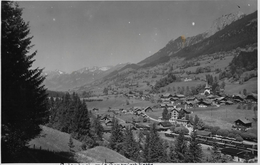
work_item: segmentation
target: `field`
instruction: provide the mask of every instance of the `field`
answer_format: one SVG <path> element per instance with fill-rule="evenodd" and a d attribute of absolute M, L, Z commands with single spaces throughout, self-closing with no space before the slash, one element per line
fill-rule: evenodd
<path fill-rule="evenodd" d="M 58 151 L 68 152 L 69 150 L 68 144 L 70 136 L 69 134 L 62 132 L 59 131 L 45 126 L 41 126 L 43 130 L 42 129 L 41 136 L 39 137 L 34 139 L 29 142 L 29 145 L 32 149 L 34 145 L 38 150 L 41 146 L 41 149 L 60 152 Z M 82 143 L 81 142 L 74 139 L 73 140 L 73 144 L 76 146 L 72 149 L 74 149 L 74 151 L 80 151 Z"/>
<path fill-rule="evenodd" d="M 229 106 L 223 106 L 216 108 L 203 108 L 193 109 L 192 112 L 192 116 L 198 115 L 198 117 L 202 119 L 206 124 L 213 126 L 219 126 L 220 128 L 231 129 L 234 122 L 236 120 L 239 118 L 243 119 L 246 118 L 252 121 L 253 116 L 254 118 L 254 114 L 253 110 L 241 109 L 237 109 L 237 106 L 239 105 L 231 105 Z M 255 122 L 254 124 L 253 122 L 253 127 L 256 126 Z"/>
<path fill-rule="evenodd" d="M 225 89 L 225 93 L 229 94 L 240 93 L 238 92 L 243 92 L 243 89 L 246 89 L 248 93 L 252 92 L 256 92 L 257 90 L 257 78 L 253 78 L 248 81 L 242 84 L 226 84 Z"/>

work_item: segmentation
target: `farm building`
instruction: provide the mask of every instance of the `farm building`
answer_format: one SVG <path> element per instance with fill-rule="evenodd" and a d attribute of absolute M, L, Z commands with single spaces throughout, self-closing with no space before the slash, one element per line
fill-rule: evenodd
<path fill-rule="evenodd" d="M 240 102 L 244 101 L 245 96 L 240 94 L 235 94 L 231 97 L 235 100 L 233 101 Z"/>
<path fill-rule="evenodd" d="M 206 101 L 202 100 L 196 104 L 198 104 L 198 107 L 206 107 L 210 106 L 212 102 L 211 103 L 208 99 L 208 101 L 204 100 Z"/>
<path fill-rule="evenodd" d="M 247 95 L 247 97 L 245 99 L 249 102 L 251 102 L 256 103 L 257 101 L 257 94 L 252 93 L 252 94 Z"/>
<path fill-rule="evenodd" d="M 250 120 L 246 119 L 239 119 L 235 121 L 235 125 L 238 127 L 242 127 L 240 126 L 244 127 L 248 127 L 246 128 L 252 127 L 252 122 Z"/>
<path fill-rule="evenodd" d="M 255 156 L 251 153 L 247 151 L 242 150 L 234 148 L 223 148 L 225 149 L 221 149 L 221 153 L 225 155 L 227 155 L 231 157 L 233 161 L 238 162 L 244 162 L 247 158 L 250 163 L 250 161 L 254 162 Z"/>
<path fill-rule="evenodd" d="M 145 107 L 144 110 L 145 112 L 149 112 L 150 110 L 150 112 L 154 110 L 149 106 L 147 107 Z"/>
<path fill-rule="evenodd" d="M 162 131 L 167 131 L 169 129 L 171 129 L 169 128 L 173 125 L 169 122 L 159 122 L 157 125 L 157 130 Z"/>
<path fill-rule="evenodd" d="M 176 119 L 176 123 L 181 125 L 186 126 L 187 125 L 189 121 L 184 119 Z"/>

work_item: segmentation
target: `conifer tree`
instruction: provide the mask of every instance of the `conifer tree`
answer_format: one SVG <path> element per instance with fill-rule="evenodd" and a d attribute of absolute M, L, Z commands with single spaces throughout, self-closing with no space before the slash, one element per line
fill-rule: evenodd
<path fill-rule="evenodd" d="M 154 122 L 150 130 L 150 140 L 151 148 L 150 146 L 151 153 L 150 151 L 151 157 L 151 161 L 154 162 L 159 163 L 164 159 L 166 159 L 162 156 L 164 156 L 163 149 L 163 143 L 158 134 L 156 129 L 156 125 Z"/>
<path fill-rule="evenodd" d="M 70 152 L 71 152 L 75 151 L 73 149 L 75 146 L 73 142 L 73 140 L 71 136 L 70 136 L 68 145 L 69 147 Z"/>
<path fill-rule="evenodd" d="M 96 137 L 93 139 L 101 141 L 103 137 L 103 132 L 104 130 L 100 122 L 100 119 L 94 115 L 92 115 L 92 120 L 91 127 L 92 133 L 91 131 L 92 137 Z"/>
<path fill-rule="evenodd" d="M 85 138 L 87 138 L 91 137 L 90 130 L 91 124 L 89 114 L 85 103 L 81 103 L 81 106 L 79 108 L 77 113 L 79 113 L 75 116 L 79 116 L 77 118 L 77 124 L 76 122 L 77 128 L 75 131 L 78 135 L 78 139 L 84 141 Z"/>
<path fill-rule="evenodd" d="M 169 163 L 177 163 L 178 162 L 177 159 L 174 147 L 175 146 L 171 144 L 169 149 L 168 162 Z"/>
<path fill-rule="evenodd" d="M 133 134 L 130 128 L 126 128 L 124 136 L 124 140 L 123 145 L 124 154 L 127 158 L 135 161 L 136 159 L 137 161 L 140 153 L 139 152 L 140 150 L 138 144 L 134 139 Z"/>
<path fill-rule="evenodd" d="M 24 21 L 22 17 L 22 10 L 17 3 L 8 1 L 2 1 L 1 12 L 2 17 L 1 24 L 2 22 L 1 35 L 1 47 L 2 81 L 2 117 L 2 134 L 1 138 L 2 142 L 2 161 L 5 162 L 14 161 L 14 156 L 32 139 L 41 132 L 40 124 L 45 124 L 48 120 L 47 101 L 46 96 L 47 96 L 45 87 L 42 84 L 44 78 L 41 74 L 43 70 L 38 68 L 34 69 L 30 68 L 35 60 L 33 59 L 37 52 L 35 51 L 30 54 L 30 51 L 33 46 L 31 43 L 32 36 L 29 36 L 30 34 L 29 24 Z"/>
<path fill-rule="evenodd" d="M 176 155 L 176 159 L 178 163 L 182 163 L 187 162 L 187 156 L 186 158 L 187 151 L 188 147 L 187 149 L 187 144 L 184 138 L 184 133 L 181 131 L 175 142 L 175 146 L 174 151 Z"/>
<path fill-rule="evenodd" d="M 193 131 L 191 135 L 190 144 L 189 142 L 188 151 L 188 160 L 189 158 L 188 162 L 191 163 L 200 163 L 202 160 L 202 149 L 200 145 L 198 140 L 197 139 L 197 135 L 196 131 Z"/>
<path fill-rule="evenodd" d="M 112 127 L 110 139 L 110 148 L 118 152 L 122 150 L 123 134 L 123 133 L 120 127 L 117 119 L 115 118 L 113 118 L 112 121 Z"/>

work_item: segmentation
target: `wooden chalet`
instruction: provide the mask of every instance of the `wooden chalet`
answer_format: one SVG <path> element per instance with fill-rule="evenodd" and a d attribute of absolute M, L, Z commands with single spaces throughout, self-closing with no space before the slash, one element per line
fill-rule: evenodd
<path fill-rule="evenodd" d="M 249 162 L 251 161 L 255 161 L 254 158 L 255 160 L 255 156 L 251 153 L 249 151 L 243 150 L 236 148 L 232 148 L 226 147 L 228 148 L 224 148 L 220 150 L 222 154 L 227 155 L 231 157 L 233 161 L 238 162 L 242 162 L 242 164 L 245 160 L 247 156 L 249 158 Z"/>
<path fill-rule="evenodd" d="M 93 108 L 92 111 L 95 112 L 99 111 L 99 109 L 97 108 Z"/>
<path fill-rule="evenodd" d="M 247 128 L 252 127 L 252 122 L 250 120 L 246 119 L 237 119 L 235 122 L 236 127 L 246 127 Z"/>
<path fill-rule="evenodd" d="M 188 124 L 189 120 L 181 119 L 176 119 L 175 123 L 176 122 L 178 124 L 185 126 Z"/>
<path fill-rule="evenodd" d="M 159 122 L 157 125 L 156 129 L 160 131 L 166 131 L 170 129 L 172 125 L 170 122 Z"/>
<path fill-rule="evenodd" d="M 253 93 L 249 94 L 248 94 L 245 99 L 249 102 L 256 103 L 257 101 L 257 94 Z"/>
<path fill-rule="evenodd" d="M 149 106 L 147 107 L 145 107 L 144 110 L 145 112 L 149 112 L 150 110 L 150 112 L 154 110 Z"/>
<path fill-rule="evenodd" d="M 211 105 L 213 103 L 211 101 L 207 100 L 204 100 L 200 101 L 196 104 L 198 104 L 198 107 L 207 107 Z"/>
<path fill-rule="evenodd" d="M 243 102 L 245 97 L 243 96 L 245 95 L 238 94 L 234 94 L 232 97 L 235 102 Z"/>

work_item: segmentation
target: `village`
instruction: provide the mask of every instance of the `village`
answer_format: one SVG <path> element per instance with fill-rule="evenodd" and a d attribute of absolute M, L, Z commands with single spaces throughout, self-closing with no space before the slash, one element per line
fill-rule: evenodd
<path fill-rule="evenodd" d="M 182 94 L 172 93 L 168 93 L 160 94 L 157 103 L 151 104 L 150 100 L 149 106 L 131 106 L 131 101 L 127 101 L 125 106 L 108 107 L 106 110 L 103 108 L 94 107 L 89 110 L 99 117 L 105 132 L 109 134 L 112 127 L 112 118 L 117 118 L 122 129 L 129 127 L 133 130 L 149 130 L 152 124 L 156 123 L 157 129 L 162 136 L 162 138 L 174 138 L 178 135 L 178 131 L 182 129 L 186 129 L 186 137 L 188 138 L 193 129 L 193 126 L 190 118 L 195 117 L 196 111 L 205 110 L 216 111 L 222 107 L 236 106 L 238 105 L 242 110 L 243 105 L 250 105 L 251 110 L 257 103 L 257 94 L 251 93 L 247 95 L 239 94 L 233 94 L 232 96 L 224 95 L 213 95 L 211 92 L 211 88 L 207 83 L 204 90 L 201 94 L 194 96 L 186 96 Z M 237 138 L 228 134 L 222 136 L 219 130 L 219 133 L 213 132 L 209 129 L 202 128 L 197 131 L 201 145 L 211 146 L 215 141 L 221 148 L 221 153 L 224 155 L 228 155 L 232 161 L 239 162 L 243 162 L 245 159 L 245 155 L 249 154 L 252 162 L 257 158 L 257 138 L 250 137 L 246 139 L 246 137 L 241 138 Z M 245 132 L 245 133 L 253 128 L 257 119 L 257 115 L 252 118 L 246 117 L 241 117 L 238 115 L 236 119 L 232 122 L 231 134 L 236 131 Z M 151 99 L 151 95 L 148 93 L 139 94 L 138 92 L 129 94 L 129 93 L 120 96 L 130 100 L 138 100 L 147 102 Z M 164 118 L 162 115 L 165 109 L 168 111 L 168 117 Z M 257 114 L 255 107 L 250 112 L 254 111 Z M 115 96 L 117 99 L 119 96 Z"/>

